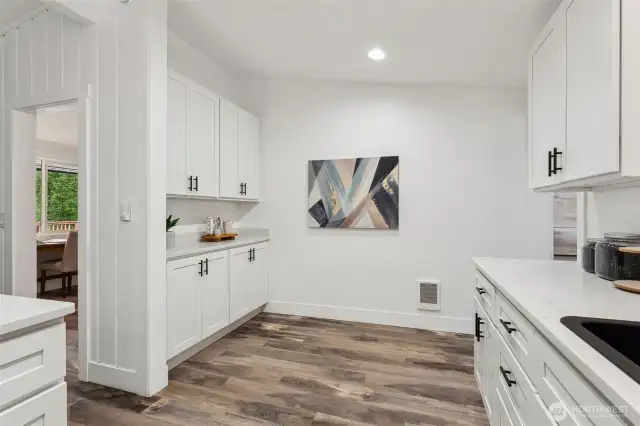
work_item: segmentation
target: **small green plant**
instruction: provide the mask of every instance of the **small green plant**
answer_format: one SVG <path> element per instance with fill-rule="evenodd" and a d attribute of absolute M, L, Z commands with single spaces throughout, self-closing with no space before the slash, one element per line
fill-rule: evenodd
<path fill-rule="evenodd" d="M 169 232 L 172 228 L 176 226 L 180 219 L 178 218 L 172 219 L 172 215 L 169 215 L 166 219 L 166 231 Z"/>

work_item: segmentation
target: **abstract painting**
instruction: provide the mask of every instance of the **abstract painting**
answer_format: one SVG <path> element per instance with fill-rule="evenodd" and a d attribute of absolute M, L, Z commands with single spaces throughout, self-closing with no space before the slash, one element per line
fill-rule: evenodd
<path fill-rule="evenodd" d="M 309 226 L 316 228 L 359 228 L 382 229 L 398 229 L 399 223 L 399 156 L 386 156 L 381 157 L 309 161 L 308 170 L 308 210 Z"/>

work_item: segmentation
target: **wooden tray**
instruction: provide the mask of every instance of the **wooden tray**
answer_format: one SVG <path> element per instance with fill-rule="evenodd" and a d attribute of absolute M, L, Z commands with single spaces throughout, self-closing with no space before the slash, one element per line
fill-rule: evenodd
<path fill-rule="evenodd" d="M 239 235 L 235 233 L 231 233 L 233 234 L 222 234 L 217 236 L 213 235 L 204 235 L 201 237 L 201 241 L 204 242 L 218 242 L 228 240 L 235 240 L 235 238 Z"/>
<path fill-rule="evenodd" d="M 613 282 L 614 286 L 619 289 L 624 291 L 636 293 L 640 293 L 640 281 L 626 280 L 619 280 Z"/>

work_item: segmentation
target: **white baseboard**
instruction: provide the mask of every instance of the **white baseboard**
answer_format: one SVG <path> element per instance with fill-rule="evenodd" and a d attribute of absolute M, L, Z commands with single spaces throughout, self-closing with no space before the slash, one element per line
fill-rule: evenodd
<path fill-rule="evenodd" d="M 133 370 L 125 369 L 110 365 L 93 362 L 89 362 L 88 371 L 88 381 L 94 383 L 123 390 L 147 397 L 153 396 L 149 394 L 145 384 L 140 383 L 140 376 L 137 371 Z"/>
<path fill-rule="evenodd" d="M 412 314 L 399 312 L 370 310 L 335 306 L 297 303 L 277 301 L 272 301 L 267 304 L 265 312 L 340 320 L 404 327 L 459 333 L 472 334 L 473 330 L 473 322 L 471 318 L 459 318 L 438 316 L 432 313 L 420 313 Z"/>

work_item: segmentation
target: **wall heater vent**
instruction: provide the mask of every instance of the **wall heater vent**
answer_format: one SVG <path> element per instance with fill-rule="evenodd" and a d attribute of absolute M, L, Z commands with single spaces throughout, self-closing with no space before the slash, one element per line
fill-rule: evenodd
<path fill-rule="evenodd" d="M 418 310 L 433 310 L 437 311 L 441 310 L 441 283 L 436 280 L 419 280 L 419 303 Z"/>

